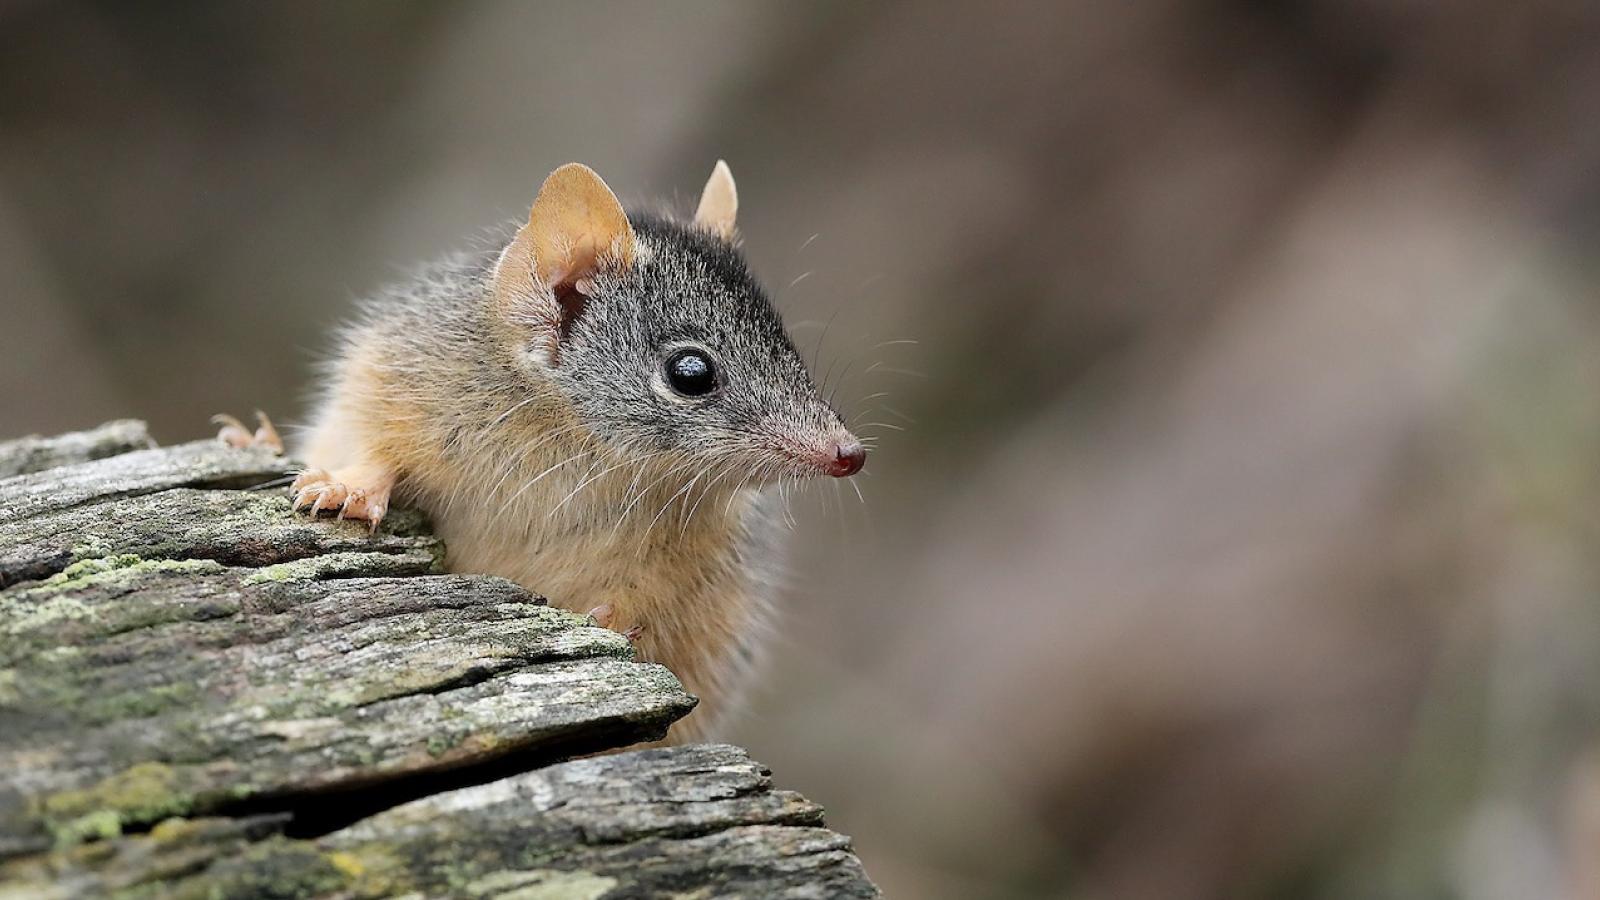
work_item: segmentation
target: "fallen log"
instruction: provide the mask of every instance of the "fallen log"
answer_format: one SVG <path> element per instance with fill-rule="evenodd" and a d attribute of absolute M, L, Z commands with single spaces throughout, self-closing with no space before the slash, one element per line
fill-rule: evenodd
<path fill-rule="evenodd" d="M 844 838 L 824 829 L 821 810 L 797 795 L 772 789 L 768 773 L 736 747 L 703 745 L 577 757 L 658 738 L 695 703 L 667 669 L 635 660 L 629 642 L 500 578 L 443 574 L 443 549 L 417 513 L 397 509 L 374 536 L 358 524 L 295 515 L 281 486 L 293 463 L 263 450 L 234 450 L 209 441 L 156 449 L 140 423 L 120 422 L 79 434 L 0 443 L 0 541 L 0 896 L 279 897 L 473 896 L 877 896 Z"/>

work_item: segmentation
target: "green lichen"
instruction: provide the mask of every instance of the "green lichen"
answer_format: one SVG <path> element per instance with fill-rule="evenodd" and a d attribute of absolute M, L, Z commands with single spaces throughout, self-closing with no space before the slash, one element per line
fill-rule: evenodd
<path fill-rule="evenodd" d="M 193 682 L 181 682 L 140 688 L 116 693 L 91 695 L 78 706 L 84 722 L 117 722 L 149 717 L 174 708 L 192 707 L 201 699 L 202 693 L 199 686 Z"/>
<path fill-rule="evenodd" d="M 429 755 L 434 758 L 440 757 L 459 746 L 467 735 L 463 733 L 433 733 L 427 740 L 426 748 Z"/>
<path fill-rule="evenodd" d="M 104 840 L 116 837 L 121 834 L 122 822 L 120 815 L 114 810 L 99 810 L 51 827 L 52 831 L 58 845 L 69 845 L 91 840 Z"/>
<path fill-rule="evenodd" d="M 110 556 L 115 548 L 98 535 L 90 535 L 85 537 L 84 542 L 74 545 L 70 551 L 74 560 L 82 560 Z"/>
<path fill-rule="evenodd" d="M 36 629 L 61 622 L 85 619 L 93 615 L 90 605 L 69 593 L 48 597 L 42 602 L 23 603 L 19 597 L 0 597 L 0 632 L 9 637 L 14 637 Z M 30 591 L 28 599 L 38 596 Z"/>
<path fill-rule="evenodd" d="M 45 582 L 47 584 L 61 584 L 77 580 L 87 576 L 136 566 L 145 560 L 134 554 L 118 554 L 99 558 L 83 559 L 68 566 L 60 573 Z"/>
<path fill-rule="evenodd" d="M 271 582 L 295 582 L 319 580 L 336 577 L 405 575 L 417 572 L 421 558 L 407 554 L 401 555 L 378 552 L 341 552 L 263 567 L 245 578 L 242 583 L 249 585 Z"/>
<path fill-rule="evenodd" d="M 68 589 L 76 590 L 120 581 L 129 578 L 152 573 L 215 574 L 227 570 L 215 560 L 193 559 L 147 559 L 135 554 L 125 553 L 79 560 L 69 565 L 62 571 L 36 584 L 18 590 L 15 595 L 20 598 L 33 597 Z"/>
<path fill-rule="evenodd" d="M 84 601 L 82 594 L 90 589 L 121 586 L 155 573 L 214 574 L 226 571 L 225 567 L 212 560 L 145 559 L 132 553 L 77 561 L 49 578 L 35 584 L 0 593 L 0 634 L 13 637 L 64 622 L 92 619 L 100 614 L 95 605 Z M 129 626 L 134 627 L 141 623 L 133 622 Z"/>
<path fill-rule="evenodd" d="M 324 564 L 329 557 L 318 557 L 309 559 L 267 566 L 260 569 L 243 579 L 243 584 L 250 585 L 271 582 L 292 582 L 316 580 L 324 576 L 326 569 Z"/>
<path fill-rule="evenodd" d="M 151 822 L 188 812 L 192 805 L 192 798 L 178 790 L 178 775 L 171 767 L 155 762 L 142 762 L 104 779 L 88 788 L 49 795 L 42 800 L 42 813 L 59 845 L 71 845 L 88 839 L 116 837 L 126 825 Z"/>

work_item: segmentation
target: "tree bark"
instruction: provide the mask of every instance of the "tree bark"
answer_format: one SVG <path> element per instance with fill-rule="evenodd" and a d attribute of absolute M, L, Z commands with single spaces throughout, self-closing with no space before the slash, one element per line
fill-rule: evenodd
<path fill-rule="evenodd" d="M 562 759 L 658 738 L 695 703 L 667 669 L 635 661 L 628 640 L 558 609 L 502 578 L 442 574 L 443 549 L 418 514 L 398 509 L 374 536 L 360 524 L 297 516 L 280 486 L 293 464 L 281 456 L 202 442 L 156 450 L 140 423 L 120 422 L 81 434 L 0 444 L 0 519 L 0 896 L 419 896 L 634 897 L 701 891 L 693 896 L 877 896 L 843 837 L 823 829 L 821 810 L 793 793 L 772 790 L 767 773 L 737 748 L 713 745 L 644 750 L 566 762 Z"/>

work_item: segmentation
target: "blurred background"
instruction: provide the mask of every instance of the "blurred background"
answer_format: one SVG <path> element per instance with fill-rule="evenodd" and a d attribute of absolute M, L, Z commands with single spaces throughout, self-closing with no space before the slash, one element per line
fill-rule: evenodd
<path fill-rule="evenodd" d="M 801 500 L 785 626 L 749 713 L 729 736 L 827 809 L 890 896 L 912 898 L 1524 898 L 1600 896 L 1600 129 L 1600 3 L 1559 1 L 1075 0 L 1047 3 L 70 3 L 0 0 L 0 438 L 142 416 L 165 443 L 209 435 L 209 414 L 262 407 L 291 424 L 303 414 L 311 363 L 355 297 L 525 211 L 545 173 L 574 158 L 596 167 L 627 202 L 692 204 L 717 157 L 737 174 L 748 254 L 842 404 L 881 444 L 855 494 L 823 485 Z"/>

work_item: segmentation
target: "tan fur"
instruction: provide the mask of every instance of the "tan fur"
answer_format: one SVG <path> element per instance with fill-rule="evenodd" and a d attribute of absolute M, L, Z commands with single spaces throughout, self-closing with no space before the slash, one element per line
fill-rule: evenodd
<path fill-rule="evenodd" d="M 701 739 L 737 700 L 740 644 L 764 625 L 766 606 L 741 559 L 745 522 L 756 500 L 755 491 L 720 483 L 705 494 L 697 487 L 686 492 L 669 476 L 661 489 L 648 486 L 667 475 L 672 462 L 643 466 L 625 463 L 582 430 L 558 401 L 531 402 L 509 414 L 475 453 L 477 464 L 466 467 L 445 458 L 440 405 L 448 398 L 420 396 L 407 374 L 388 369 L 372 358 L 381 354 L 377 347 L 359 350 L 345 361 L 304 453 L 310 465 L 344 474 L 354 487 L 397 482 L 401 497 L 431 511 L 437 532 L 447 545 L 449 570 L 501 575 L 547 597 L 552 604 L 581 614 L 609 603 L 616 631 L 643 626 L 635 645 L 640 658 L 665 664 L 701 702 L 695 713 L 672 729 L 672 741 Z M 576 461 L 551 471 L 530 487 L 526 483 L 551 467 L 575 457 Z M 626 516 L 596 514 L 632 505 Z"/>

